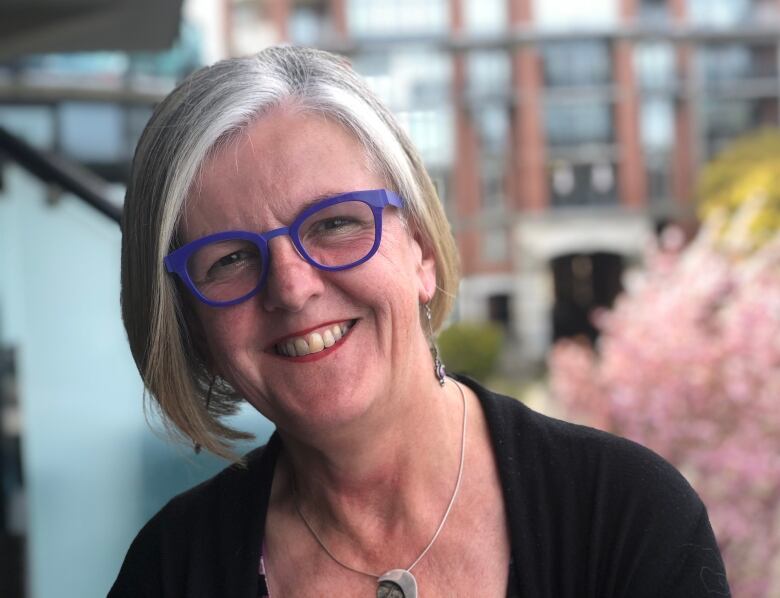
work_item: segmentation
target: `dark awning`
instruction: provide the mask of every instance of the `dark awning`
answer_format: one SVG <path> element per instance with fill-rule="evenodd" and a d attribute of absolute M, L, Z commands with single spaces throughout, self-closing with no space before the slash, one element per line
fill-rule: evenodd
<path fill-rule="evenodd" d="M 170 47 L 178 33 L 180 21 L 182 0 L 0 0 L 0 61 L 26 54 L 107 50 L 139 51 L 144 50 L 160 50 Z"/>

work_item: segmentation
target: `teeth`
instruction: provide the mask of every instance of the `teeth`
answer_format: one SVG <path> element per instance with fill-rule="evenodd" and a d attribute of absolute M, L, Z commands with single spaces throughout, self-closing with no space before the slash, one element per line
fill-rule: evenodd
<path fill-rule="evenodd" d="M 325 346 L 324 341 L 321 335 L 315 332 L 310 335 L 308 339 L 309 351 L 310 353 L 314 353 L 323 350 Z"/>
<path fill-rule="evenodd" d="M 329 347 L 335 344 L 336 340 L 331 330 L 330 329 L 326 329 L 323 334 L 322 339 L 323 337 L 323 342 L 325 347 Z"/>
<path fill-rule="evenodd" d="M 300 337 L 279 343 L 276 348 L 278 353 L 287 356 L 304 356 L 310 354 L 319 352 L 334 345 L 351 328 L 351 322 L 333 325 L 319 332 L 314 332 L 304 337 Z"/>
<path fill-rule="evenodd" d="M 294 341 L 294 345 L 296 352 L 297 356 L 303 356 L 309 353 L 309 345 L 306 339 L 299 338 Z"/>

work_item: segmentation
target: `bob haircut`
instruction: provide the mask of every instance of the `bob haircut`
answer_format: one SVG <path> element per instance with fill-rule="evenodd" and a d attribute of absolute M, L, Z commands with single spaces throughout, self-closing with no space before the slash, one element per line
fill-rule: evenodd
<path fill-rule="evenodd" d="M 438 330 L 452 307 L 459 276 L 457 250 L 439 198 L 415 148 L 389 111 L 342 58 L 318 50 L 288 47 L 272 47 L 252 56 L 224 60 L 196 71 L 174 89 L 157 107 L 136 147 L 123 213 L 121 265 L 121 299 L 122 315 L 133 357 L 147 389 L 169 432 L 223 457 L 235 460 L 229 441 L 251 438 L 250 434 L 230 428 L 220 418 L 234 412 L 243 398 L 209 372 L 208 358 L 190 326 L 186 293 L 163 268 L 163 257 L 177 246 L 177 227 L 187 199 L 205 160 L 269 111 L 283 104 L 292 104 L 304 112 L 315 113 L 343 126 L 363 146 L 369 164 L 384 178 L 388 187 L 405 198 L 404 217 L 409 228 L 435 256 L 437 287 L 430 304 L 434 330 Z"/>

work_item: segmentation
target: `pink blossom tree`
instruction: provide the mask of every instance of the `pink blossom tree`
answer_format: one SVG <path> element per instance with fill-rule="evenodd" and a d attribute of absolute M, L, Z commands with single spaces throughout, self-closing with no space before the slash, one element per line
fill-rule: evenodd
<path fill-rule="evenodd" d="M 595 349 L 573 341 L 562 341 L 553 348 L 549 359 L 551 392 L 571 415 L 604 429 L 631 438 L 657 451 L 685 474 L 706 503 L 724 557 L 734 597 L 755 598 L 780 597 L 780 361 L 780 236 L 747 251 L 737 224 L 730 229 L 721 222 L 707 224 L 687 248 L 666 245 L 648 250 L 645 272 L 623 294 L 612 309 L 593 315 L 601 336 Z"/>

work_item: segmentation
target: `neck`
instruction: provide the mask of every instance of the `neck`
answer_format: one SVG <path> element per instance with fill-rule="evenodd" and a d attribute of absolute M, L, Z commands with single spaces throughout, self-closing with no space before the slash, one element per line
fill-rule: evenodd
<path fill-rule="evenodd" d="M 338 438 L 312 445 L 290 437 L 281 432 L 285 448 L 280 464 L 283 473 L 280 486 L 299 503 L 301 509 L 316 528 L 336 546 L 342 541 L 359 544 L 369 555 L 372 542 L 379 538 L 386 544 L 388 538 L 408 538 L 402 542 L 408 556 L 411 546 L 421 549 L 430 538 L 453 495 L 461 458 L 464 405 L 457 383 L 449 379 L 443 389 L 430 373 L 430 384 L 414 393 L 400 394 L 394 390 L 396 408 L 377 415 L 377 421 L 362 424 L 355 430 L 342 431 Z"/>

